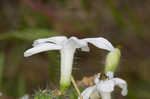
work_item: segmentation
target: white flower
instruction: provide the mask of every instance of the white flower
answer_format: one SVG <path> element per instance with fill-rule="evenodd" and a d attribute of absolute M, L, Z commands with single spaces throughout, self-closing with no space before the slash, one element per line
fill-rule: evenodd
<path fill-rule="evenodd" d="M 24 55 L 26 57 L 31 56 L 31 55 L 46 51 L 53 50 L 60 50 L 61 56 L 61 78 L 60 83 L 63 87 L 65 87 L 61 89 L 63 89 L 66 87 L 68 87 L 70 83 L 70 78 L 72 70 L 72 66 L 74 54 L 76 49 L 79 48 L 81 48 L 82 51 L 89 51 L 88 43 L 90 43 L 96 46 L 96 47 L 104 49 L 110 51 L 114 51 L 115 49 L 109 41 L 101 37 L 95 38 L 93 38 L 79 39 L 75 37 L 71 37 L 68 39 L 64 36 L 56 36 L 58 37 L 53 37 L 41 39 L 35 40 L 33 44 L 33 48 L 30 49 L 25 52 Z"/>
<path fill-rule="evenodd" d="M 29 95 L 27 94 L 26 94 L 20 98 L 18 99 L 29 99 Z"/>
<path fill-rule="evenodd" d="M 116 86 L 120 86 L 118 87 L 122 88 L 122 90 L 121 94 L 124 96 L 126 96 L 128 91 L 127 89 L 127 85 L 126 81 L 119 78 L 114 78 L 113 76 L 113 72 L 108 72 L 107 71 L 106 76 L 109 77 L 104 80 L 100 80 L 99 81 L 99 77 L 101 79 L 100 76 L 100 74 L 98 74 L 98 77 L 94 79 L 95 84 L 94 86 L 87 88 L 82 92 L 83 99 L 90 99 L 90 97 L 93 91 L 96 90 L 97 90 L 97 92 L 101 95 L 102 99 L 111 99 L 111 92 L 115 91 L 114 90 L 115 85 Z M 80 99 L 79 97 L 78 99 Z"/>

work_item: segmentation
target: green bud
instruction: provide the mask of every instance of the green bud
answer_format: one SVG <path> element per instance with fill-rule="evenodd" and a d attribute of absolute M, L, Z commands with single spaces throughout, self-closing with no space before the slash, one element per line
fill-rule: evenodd
<path fill-rule="evenodd" d="M 106 58 L 105 65 L 105 72 L 115 72 L 116 69 L 119 63 L 121 54 L 120 53 L 120 49 L 116 48 L 114 51 L 109 52 Z"/>

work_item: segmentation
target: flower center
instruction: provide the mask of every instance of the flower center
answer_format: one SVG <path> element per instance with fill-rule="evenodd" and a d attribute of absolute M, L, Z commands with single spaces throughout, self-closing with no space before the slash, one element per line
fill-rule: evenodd
<path fill-rule="evenodd" d="M 100 80 L 106 80 L 108 78 L 106 74 L 105 73 L 101 73 L 100 76 Z"/>

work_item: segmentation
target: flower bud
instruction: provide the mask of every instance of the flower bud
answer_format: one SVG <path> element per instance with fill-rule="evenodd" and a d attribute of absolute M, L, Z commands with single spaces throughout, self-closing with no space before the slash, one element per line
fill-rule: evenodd
<path fill-rule="evenodd" d="M 116 48 L 114 51 L 109 52 L 106 58 L 105 65 L 105 72 L 115 72 L 116 69 L 119 63 L 121 54 L 120 53 L 120 49 Z"/>

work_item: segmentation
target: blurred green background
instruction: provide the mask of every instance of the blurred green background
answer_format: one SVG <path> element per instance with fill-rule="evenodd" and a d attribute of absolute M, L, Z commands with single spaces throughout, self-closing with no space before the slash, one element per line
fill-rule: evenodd
<path fill-rule="evenodd" d="M 128 82 L 128 87 L 129 91 L 128 96 L 124 97 L 120 95 L 120 90 L 114 92 L 115 99 L 150 99 L 150 32 L 150 1 L 148 0 L 0 0 L 0 90 L 3 94 L 0 99 L 16 99 L 22 96 L 26 93 L 33 95 L 36 90 L 42 89 L 49 88 L 53 89 L 58 88 L 59 82 L 60 66 L 60 57 L 58 51 L 52 51 L 39 54 L 26 58 L 22 57 L 25 50 L 32 47 L 32 43 L 34 39 L 49 37 L 58 35 L 75 36 L 80 38 L 89 37 L 104 37 L 111 41 L 113 45 L 121 48 L 122 54 L 120 65 L 116 73 L 117 77 L 121 77 Z M 100 50 L 91 45 L 89 45 L 92 50 L 88 53 L 77 51 L 75 57 L 73 70 L 73 74 L 76 80 L 81 80 L 85 76 L 90 76 L 95 74 L 99 72 L 103 72 L 105 58 L 107 51 Z"/>

